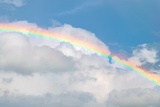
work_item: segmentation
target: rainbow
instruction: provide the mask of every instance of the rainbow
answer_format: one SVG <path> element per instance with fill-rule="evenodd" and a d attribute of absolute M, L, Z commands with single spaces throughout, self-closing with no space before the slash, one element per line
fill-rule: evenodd
<path fill-rule="evenodd" d="M 5 32 L 16 32 L 32 36 L 40 37 L 44 38 L 58 41 L 62 42 L 66 42 L 75 46 L 77 46 L 85 49 L 107 58 L 109 56 L 113 56 L 106 48 L 98 46 L 92 43 L 90 43 L 86 41 L 76 38 L 69 36 L 64 35 L 56 33 L 56 32 L 45 30 L 47 29 L 42 29 L 37 27 L 25 26 L 12 24 L 2 23 L 0 25 L 0 31 Z M 121 64 L 134 71 L 143 77 L 151 81 L 158 86 L 160 86 L 160 75 L 157 75 L 153 73 L 151 73 L 145 69 L 141 68 L 136 65 L 136 63 L 123 60 L 116 56 L 115 55 L 112 59 L 117 62 Z"/>

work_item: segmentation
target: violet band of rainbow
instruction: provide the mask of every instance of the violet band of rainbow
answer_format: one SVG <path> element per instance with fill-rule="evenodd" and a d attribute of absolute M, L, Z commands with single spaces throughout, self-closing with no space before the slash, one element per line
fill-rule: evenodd
<path fill-rule="evenodd" d="M 92 43 L 87 42 L 80 39 L 75 38 L 70 36 L 64 36 L 60 34 L 53 32 L 51 32 L 47 30 L 34 27 L 24 26 L 20 25 L 16 25 L 4 23 L 1 23 L 0 26 L 0 31 L 5 32 L 16 32 L 29 35 L 32 36 L 40 37 L 53 40 L 62 42 L 66 42 L 72 45 L 73 45 L 86 49 L 99 55 L 108 58 L 108 56 L 113 56 L 107 49 L 103 48 Z M 149 80 L 150 81 L 152 81 L 155 85 L 160 86 L 160 75 L 155 74 L 150 72 L 147 70 L 143 68 L 138 67 L 135 62 L 129 62 L 125 60 L 123 60 L 116 56 L 115 55 L 112 59 L 120 64 L 121 64 L 132 70 L 143 77 Z"/>

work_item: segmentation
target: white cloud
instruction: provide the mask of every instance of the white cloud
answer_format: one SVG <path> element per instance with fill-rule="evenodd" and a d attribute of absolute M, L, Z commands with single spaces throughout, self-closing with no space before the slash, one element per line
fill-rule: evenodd
<path fill-rule="evenodd" d="M 157 58 L 157 51 L 154 49 L 149 49 L 146 44 L 145 44 L 138 46 L 138 48 L 137 49 L 133 51 L 133 56 L 129 58 L 129 61 L 136 62 L 138 66 L 142 66 L 140 65 L 144 64 L 148 62 L 151 63 L 156 63 L 158 61 Z"/>
<path fill-rule="evenodd" d="M 0 0 L 0 3 L 4 3 L 14 5 L 16 7 L 23 7 L 21 6 L 25 5 L 24 0 Z"/>
<path fill-rule="evenodd" d="M 16 33 L 4 33 L 0 34 L 0 59 L 1 57 L 0 64 L 0 69 L 5 71 L 12 72 L 12 71 L 15 72 L 23 74 L 30 74 L 36 72 L 41 72 L 39 73 L 48 72 L 53 72 L 66 71 L 71 70 L 74 66 L 72 59 L 65 56 L 59 51 L 55 50 L 55 49 L 44 46 L 42 47 L 35 47 L 31 45 L 29 41 L 24 35 Z"/>
<path fill-rule="evenodd" d="M 134 94 L 134 97 L 130 96 L 130 100 L 137 98 L 139 93 L 143 93 L 143 98 L 147 98 L 150 94 L 154 100 L 149 102 L 152 104 L 157 103 L 156 100 L 159 100 L 159 92 L 155 89 L 151 89 L 156 85 L 153 83 L 124 66 L 116 62 L 112 64 L 109 63 L 107 58 L 100 56 L 95 53 L 81 47 L 69 44 L 65 42 L 56 41 L 52 40 L 48 40 L 41 37 L 31 36 L 28 34 L 25 35 L 20 33 L 15 33 L 11 32 L 9 33 L 0 33 L 0 82 L 1 86 L 0 91 L 0 105 L 3 105 L 3 107 L 22 107 L 42 107 L 40 106 L 51 107 L 53 106 L 58 107 L 107 107 L 106 103 L 113 107 L 118 106 L 115 104 L 123 105 L 127 105 L 125 102 L 128 93 Z M 67 36 L 77 38 L 89 43 L 97 45 L 103 49 L 109 51 L 108 47 L 95 36 L 95 34 L 80 28 L 75 28 L 70 25 L 66 24 L 58 27 L 50 27 L 45 29 L 49 32 L 55 32 L 64 36 L 65 37 Z M 128 59 L 132 59 L 136 57 L 140 64 L 143 63 L 139 60 L 143 58 L 145 62 L 155 63 L 157 58 L 156 51 L 145 46 L 136 49 L 138 53 L 132 54 L 134 56 Z M 36 24 L 30 23 L 26 21 L 20 21 L 18 22 L 8 23 L 11 24 L 21 25 L 25 27 L 28 26 L 28 30 L 32 30 L 32 28 L 41 29 Z M 112 96 L 116 95 L 120 99 L 121 96 L 125 96 L 118 102 L 117 99 Z M 139 105 L 145 105 L 145 102 L 143 103 L 143 99 L 139 99 L 142 103 L 138 103 Z M 135 106 L 132 100 L 127 104 L 131 105 Z M 147 87 L 150 93 L 151 94 L 147 93 L 146 89 Z M 113 90 L 117 90 L 115 95 Z M 56 71 L 63 71 L 59 73 Z M 149 55 L 152 58 L 148 58 Z M 27 74 L 33 74 L 31 75 L 25 75 Z M 135 91 L 138 89 L 139 91 Z"/>

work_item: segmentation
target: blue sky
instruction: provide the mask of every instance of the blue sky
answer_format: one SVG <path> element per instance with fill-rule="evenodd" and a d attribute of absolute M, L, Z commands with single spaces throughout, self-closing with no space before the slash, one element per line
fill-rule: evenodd
<path fill-rule="evenodd" d="M 14 9 L 6 9 L 12 6 L 4 6 L 6 4 L 3 4 L 3 11 L 0 15 L 8 16 L 10 20 L 26 20 L 30 22 L 36 23 L 42 27 L 46 27 L 51 26 L 51 21 L 56 20 L 63 24 L 65 23 L 70 24 L 75 27 L 83 28 L 96 34 L 96 36 L 100 39 L 105 43 L 114 49 L 121 48 L 127 50 L 140 44 L 147 43 L 159 42 L 160 40 L 159 34 L 160 28 L 160 5 L 159 7 L 160 1 L 158 0 L 120 0 L 122 1 L 116 0 L 40 0 L 42 1 L 36 0 L 25 0 L 24 3 L 26 4 L 21 7 L 16 8 L 12 7 Z"/>
<path fill-rule="evenodd" d="M 13 25 L 17 26 L 17 32 L 6 31 L 1 28 L 0 37 L 0 104 L 4 107 L 87 107 L 160 107 L 160 45 L 160 0 L 0 0 L 0 28 L 3 26 L 1 22 L 7 22 L 6 26 L 7 26 L 11 29 Z M 51 38 L 47 39 L 47 35 L 52 33 L 61 36 L 57 41 Z M 45 36 L 37 36 L 31 33 L 31 29 Z M 75 41 L 65 42 L 60 38 L 68 38 Z M 18 27 L 24 27 L 26 33 L 25 33 Z M 76 41 L 79 41 L 76 46 Z"/>

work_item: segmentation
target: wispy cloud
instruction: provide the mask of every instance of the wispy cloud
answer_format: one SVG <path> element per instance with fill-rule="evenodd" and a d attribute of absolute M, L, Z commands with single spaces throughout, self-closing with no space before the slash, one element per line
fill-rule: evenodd
<path fill-rule="evenodd" d="M 64 11 L 58 14 L 59 16 L 64 15 L 74 14 L 75 13 L 82 10 L 87 8 L 96 6 L 101 4 L 105 1 L 103 0 L 93 0 L 95 1 L 91 0 L 87 0 L 87 1 L 80 5 L 76 7 L 69 10 Z"/>
<path fill-rule="evenodd" d="M 4 3 L 14 5 L 16 7 L 23 7 L 21 6 L 25 5 L 24 0 L 0 0 L 0 3 Z"/>

